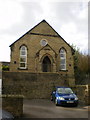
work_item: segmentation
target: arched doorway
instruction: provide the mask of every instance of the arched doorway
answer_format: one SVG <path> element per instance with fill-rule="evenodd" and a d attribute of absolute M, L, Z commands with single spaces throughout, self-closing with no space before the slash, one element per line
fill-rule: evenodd
<path fill-rule="evenodd" d="M 45 72 L 51 72 L 51 62 L 48 56 L 44 57 L 44 58 L 42 62 L 42 71 Z"/>

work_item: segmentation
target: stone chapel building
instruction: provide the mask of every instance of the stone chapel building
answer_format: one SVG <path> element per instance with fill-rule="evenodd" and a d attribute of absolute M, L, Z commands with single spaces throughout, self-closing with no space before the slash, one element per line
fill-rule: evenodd
<path fill-rule="evenodd" d="M 73 85 L 74 83 L 74 63 L 73 59 L 74 51 L 70 45 L 52 28 L 44 19 L 43 21 L 42 21 L 26 33 L 17 40 L 12 44 L 10 46 L 11 50 L 11 54 L 10 71 L 13 72 L 22 72 L 39 73 L 57 73 L 61 75 L 69 76 L 73 76 Z"/>

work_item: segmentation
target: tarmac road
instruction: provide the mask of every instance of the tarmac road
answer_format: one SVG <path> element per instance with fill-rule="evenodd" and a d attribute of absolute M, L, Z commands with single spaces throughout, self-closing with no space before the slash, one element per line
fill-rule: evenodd
<path fill-rule="evenodd" d="M 55 105 L 52 101 L 44 99 L 35 99 L 31 100 L 24 100 L 24 104 L 23 108 L 24 112 L 24 118 L 88 118 L 88 107 L 86 106 L 70 107 L 55 106 Z"/>

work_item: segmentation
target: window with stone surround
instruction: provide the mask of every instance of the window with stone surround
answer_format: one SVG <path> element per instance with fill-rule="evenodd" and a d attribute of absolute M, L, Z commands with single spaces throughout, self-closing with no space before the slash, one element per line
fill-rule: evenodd
<path fill-rule="evenodd" d="M 60 51 L 60 70 L 66 70 L 66 52 L 64 48 L 63 47 Z"/>
<path fill-rule="evenodd" d="M 27 67 L 27 47 L 23 45 L 22 47 L 21 45 L 20 52 L 20 69 L 26 69 Z"/>

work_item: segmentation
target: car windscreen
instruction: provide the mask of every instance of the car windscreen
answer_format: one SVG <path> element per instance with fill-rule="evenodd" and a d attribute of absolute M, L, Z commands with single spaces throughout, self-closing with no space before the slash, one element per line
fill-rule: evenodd
<path fill-rule="evenodd" d="M 72 94 L 74 92 L 70 89 L 72 88 L 57 88 L 57 93 L 64 94 Z"/>

